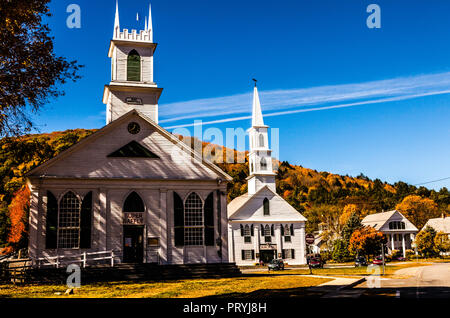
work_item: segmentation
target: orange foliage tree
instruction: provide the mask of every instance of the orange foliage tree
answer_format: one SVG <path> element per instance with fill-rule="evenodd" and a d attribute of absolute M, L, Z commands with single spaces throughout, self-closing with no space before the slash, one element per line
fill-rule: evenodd
<path fill-rule="evenodd" d="M 439 212 L 437 204 L 431 199 L 427 198 L 423 198 L 417 195 L 409 195 L 404 198 L 401 203 L 396 205 L 396 209 L 400 212 L 409 220 L 420 230 L 426 223 L 428 219 L 437 217 L 439 216 Z"/>
<path fill-rule="evenodd" d="M 380 253 L 382 244 L 386 244 L 387 240 L 384 234 L 371 227 L 367 226 L 353 232 L 353 233 L 350 239 L 349 248 L 350 253 L 356 253 L 364 255 L 368 257 L 371 255 L 374 256 Z"/>
<path fill-rule="evenodd" d="M 15 249 L 26 247 L 27 233 L 28 215 L 30 204 L 30 196 L 31 194 L 29 189 L 25 184 L 20 190 L 16 192 L 14 197 L 11 203 L 8 208 L 10 221 L 11 223 L 10 232 L 8 238 L 8 243 Z"/>

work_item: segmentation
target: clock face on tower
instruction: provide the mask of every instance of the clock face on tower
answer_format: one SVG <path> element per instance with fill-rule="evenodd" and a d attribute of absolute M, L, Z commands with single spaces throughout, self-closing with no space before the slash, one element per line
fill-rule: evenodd
<path fill-rule="evenodd" d="M 140 128 L 139 124 L 135 122 L 130 122 L 132 123 L 129 123 L 128 127 L 128 131 L 129 133 L 134 135 L 139 133 L 140 132 Z"/>

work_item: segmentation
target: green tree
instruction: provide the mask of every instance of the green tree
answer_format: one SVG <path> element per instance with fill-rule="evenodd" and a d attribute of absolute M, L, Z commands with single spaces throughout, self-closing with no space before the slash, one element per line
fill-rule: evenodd
<path fill-rule="evenodd" d="M 354 212 L 347 221 L 342 230 L 341 235 L 346 244 L 349 244 L 350 240 L 351 237 L 354 231 L 359 229 L 362 228 L 361 220 L 360 219 L 358 215 Z"/>
<path fill-rule="evenodd" d="M 340 239 L 333 240 L 332 258 L 334 261 L 339 262 L 344 262 L 349 260 L 351 255 L 350 255 L 347 244 L 344 240 Z"/>
<path fill-rule="evenodd" d="M 415 241 L 417 248 L 418 252 L 423 256 L 428 257 L 432 257 L 436 255 L 436 251 L 434 241 L 435 235 L 436 237 L 436 232 L 432 227 L 428 226 L 423 230 L 421 231 L 417 234 Z"/>
<path fill-rule="evenodd" d="M 50 30 L 47 24 L 43 24 L 42 17 L 51 16 L 48 9 L 49 0 L 0 0 L 0 112 L 0 136 L 11 135 L 17 135 L 30 131 L 33 126 L 31 115 L 39 111 L 41 107 L 47 103 L 50 98 L 58 97 L 64 93 L 59 86 L 69 80 L 75 80 L 79 79 L 78 71 L 81 66 L 75 61 L 70 62 L 54 53 L 53 39 L 50 35 Z"/>
<path fill-rule="evenodd" d="M 436 234 L 434 240 L 434 248 L 437 253 L 442 253 L 449 252 L 450 250 L 450 240 L 447 234 L 441 231 Z"/>

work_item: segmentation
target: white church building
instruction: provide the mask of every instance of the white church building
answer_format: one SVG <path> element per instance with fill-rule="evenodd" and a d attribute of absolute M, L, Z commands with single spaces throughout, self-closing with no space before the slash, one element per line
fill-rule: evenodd
<path fill-rule="evenodd" d="M 79 255 L 113 250 L 116 263 L 134 263 L 184 264 L 201 263 L 228 263 L 226 187 L 231 178 L 214 164 L 205 160 L 177 138 L 158 125 L 158 103 L 162 90 L 154 81 L 153 59 L 157 44 L 153 42 L 153 32 L 150 12 L 145 28 L 139 32 L 120 28 L 119 12 L 117 7 L 113 35 L 109 49 L 112 73 L 111 81 L 104 89 L 103 102 L 107 105 L 106 126 L 59 155 L 36 168 L 27 175 L 28 185 L 31 191 L 31 203 L 29 221 L 29 254 L 32 259 Z"/>
<path fill-rule="evenodd" d="M 281 258 L 290 265 L 306 264 L 305 223 L 307 219 L 276 193 L 275 176 L 272 167 L 272 160 L 268 137 L 268 127 L 264 124 L 258 92 L 256 84 L 254 90 L 252 118 L 252 126 L 249 130 L 250 147 L 249 158 L 249 165 L 250 175 L 248 179 L 248 193 L 236 198 L 228 204 L 228 236 L 229 260 L 239 265 L 253 265 L 261 261 L 266 263 L 275 258 Z"/>

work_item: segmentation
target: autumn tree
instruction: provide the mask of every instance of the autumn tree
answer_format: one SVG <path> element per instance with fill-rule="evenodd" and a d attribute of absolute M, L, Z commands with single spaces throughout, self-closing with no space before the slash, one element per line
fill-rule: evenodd
<path fill-rule="evenodd" d="M 8 238 L 8 243 L 16 250 L 27 246 L 28 218 L 29 209 L 30 205 L 30 192 L 29 188 L 25 184 L 16 194 L 8 208 L 9 212 L 9 216 L 11 224 L 10 231 Z"/>
<path fill-rule="evenodd" d="M 436 232 L 432 227 L 428 226 L 423 230 L 421 231 L 416 235 L 415 242 L 418 251 L 422 256 L 429 257 L 435 256 L 437 254 L 435 248 L 434 241 L 436 234 Z"/>
<path fill-rule="evenodd" d="M 449 252 L 450 250 L 450 240 L 449 235 L 441 231 L 437 233 L 434 239 L 434 248 L 437 253 L 442 253 Z"/>
<path fill-rule="evenodd" d="M 369 259 L 369 256 L 374 256 L 380 253 L 382 244 L 386 244 L 387 240 L 384 234 L 371 227 L 367 226 L 353 232 L 353 233 L 350 239 L 349 247 L 349 251 L 352 253 L 366 255 Z"/>
<path fill-rule="evenodd" d="M 65 93 L 60 89 L 60 84 L 64 84 L 68 80 L 75 80 L 79 78 L 78 72 L 80 67 L 75 60 L 70 62 L 63 57 L 57 56 L 54 52 L 53 42 L 48 25 L 43 23 L 43 17 L 51 15 L 48 9 L 49 0 L 0 0 L 0 136 L 17 135 L 30 131 L 33 126 L 31 115 L 37 112 L 52 98 L 57 97 Z"/>
<path fill-rule="evenodd" d="M 420 230 L 426 223 L 430 218 L 438 217 L 439 213 L 436 203 L 432 200 L 428 198 L 423 198 L 417 195 L 409 195 L 404 198 L 401 203 L 396 205 L 396 209 L 400 212 L 409 220 Z"/>

